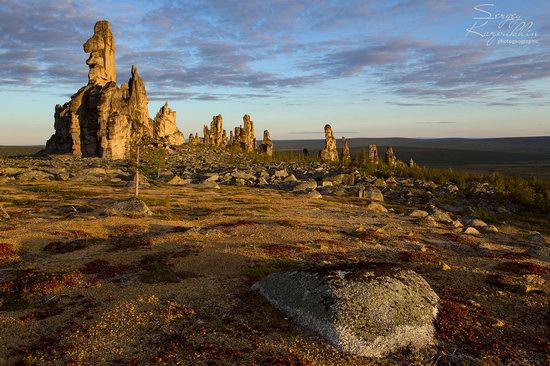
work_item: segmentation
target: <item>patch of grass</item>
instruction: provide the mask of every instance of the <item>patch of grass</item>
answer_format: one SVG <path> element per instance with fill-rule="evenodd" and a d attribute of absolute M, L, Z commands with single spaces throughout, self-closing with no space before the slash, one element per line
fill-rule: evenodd
<path fill-rule="evenodd" d="M 408 252 L 401 254 L 400 259 L 405 262 L 418 263 L 427 263 L 438 264 L 441 262 L 441 258 L 438 257 L 431 253 L 418 251 L 411 251 L 413 252 Z"/>
<path fill-rule="evenodd" d="M 109 237 L 113 237 L 126 236 L 134 234 L 146 232 L 147 231 L 147 227 L 139 225 L 131 224 L 125 224 L 119 226 L 113 227 L 111 234 L 109 234 Z"/>
<path fill-rule="evenodd" d="M 306 248 L 293 245 L 283 244 L 269 244 L 262 247 L 263 250 L 267 252 L 271 256 L 277 258 L 281 258 L 290 255 L 294 254 L 303 253 L 306 249 Z"/>
<path fill-rule="evenodd" d="M 259 265 L 261 266 L 250 267 L 245 269 L 243 273 L 244 276 L 248 279 L 254 282 L 258 281 L 259 280 L 272 273 L 278 272 L 281 270 L 277 268 L 272 266 L 266 265 Z"/>
<path fill-rule="evenodd" d="M 481 174 L 433 168 L 421 167 L 407 167 L 407 166 L 391 168 L 384 164 L 380 164 L 376 167 L 371 164 L 363 164 L 358 167 L 361 172 L 365 174 L 370 174 L 386 178 L 392 175 L 397 175 L 427 181 L 432 181 L 438 184 L 454 183 L 462 190 L 468 191 L 477 184 L 482 183 L 487 183 L 496 189 L 498 196 L 503 199 L 507 199 L 526 208 L 539 212 L 546 212 L 550 211 L 550 180 L 534 178 L 530 179 L 514 176 L 505 176 L 499 173 L 489 174 Z"/>
<path fill-rule="evenodd" d="M 82 239 L 91 237 L 91 234 L 87 232 L 80 230 L 68 230 L 64 231 L 54 231 L 49 234 L 56 236 L 60 236 L 68 238 L 78 239 Z"/>
<path fill-rule="evenodd" d="M 481 220 L 488 223 L 495 223 L 499 222 L 498 218 L 488 211 L 483 209 L 477 209 L 472 213 L 473 218 Z"/>
<path fill-rule="evenodd" d="M 48 193 L 59 193 L 63 191 L 57 186 L 51 185 L 43 185 L 41 186 L 37 186 L 29 188 L 28 190 L 33 192 Z"/>
<path fill-rule="evenodd" d="M 175 201 L 173 198 L 147 198 L 141 197 L 139 198 L 149 206 L 168 206 Z"/>

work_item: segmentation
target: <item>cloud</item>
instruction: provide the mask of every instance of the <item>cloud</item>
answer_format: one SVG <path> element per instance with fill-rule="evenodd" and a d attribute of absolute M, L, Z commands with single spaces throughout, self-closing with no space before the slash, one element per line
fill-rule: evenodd
<path fill-rule="evenodd" d="M 328 82 L 353 78 L 364 83 L 364 89 L 353 89 L 354 97 L 373 89 L 389 95 L 388 106 L 434 106 L 462 101 L 486 104 L 502 103 L 508 105 L 543 103 L 545 91 L 525 93 L 529 83 L 550 79 L 550 55 L 546 44 L 513 52 L 503 52 L 477 44 L 437 41 L 404 34 L 409 30 L 392 28 L 392 37 L 382 31 L 384 23 L 397 24 L 414 19 L 447 16 L 472 10 L 470 5 L 432 0 L 398 0 L 393 2 L 353 0 L 342 2 L 327 0 L 311 1 L 301 0 L 255 1 L 220 0 L 196 1 L 162 1 L 146 6 L 132 2 L 122 4 L 103 0 L 63 1 L 52 2 L 3 0 L 0 15 L 0 82 L 3 88 L 31 90 L 61 88 L 73 91 L 87 81 L 87 70 L 82 45 L 91 34 L 94 22 L 108 15 L 116 38 L 118 83 L 128 80 L 131 65 L 137 65 L 145 81 L 152 100 L 173 99 L 210 101 L 231 99 L 245 101 L 251 98 L 284 98 L 289 90 L 321 86 Z M 549 29 L 550 24 L 543 24 L 541 30 Z M 289 98 L 284 104 L 297 103 Z"/>

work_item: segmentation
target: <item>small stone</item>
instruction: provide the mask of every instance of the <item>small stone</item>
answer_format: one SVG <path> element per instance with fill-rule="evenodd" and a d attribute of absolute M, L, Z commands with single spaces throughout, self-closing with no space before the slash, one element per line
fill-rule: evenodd
<path fill-rule="evenodd" d="M 484 229 L 485 232 L 492 233 L 498 233 L 499 231 L 497 227 L 493 225 L 487 225 Z"/>
<path fill-rule="evenodd" d="M 115 203 L 112 207 L 106 209 L 105 214 L 112 216 L 125 216 L 136 217 L 151 216 L 152 214 L 151 210 L 148 207 L 142 200 L 135 198 L 130 200 Z"/>
<path fill-rule="evenodd" d="M 479 219 L 471 219 L 468 224 L 473 227 L 479 228 L 486 227 L 487 225 L 485 222 Z"/>
<path fill-rule="evenodd" d="M 306 196 L 309 198 L 315 199 L 319 199 L 322 198 L 322 194 L 317 191 L 313 190 L 313 191 L 308 192 Z"/>
<path fill-rule="evenodd" d="M 451 224 L 452 227 L 456 229 L 460 229 L 464 227 L 464 225 L 458 220 L 453 220 L 453 222 Z"/>
<path fill-rule="evenodd" d="M 302 182 L 296 185 L 293 189 L 293 191 L 297 192 L 304 191 L 315 190 L 317 187 L 317 182 L 314 180 L 307 180 L 309 181 Z"/>
<path fill-rule="evenodd" d="M 496 319 L 495 323 L 493 325 L 494 327 L 499 328 L 503 328 L 505 325 L 505 321 L 500 319 Z"/>
<path fill-rule="evenodd" d="M 6 220 L 10 219 L 10 215 L 6 212 L 2 206 L 1 204 L 0 206 L 0 220 Z"/>
<path fill-rule="evenodd" d="M 374 202 L 370 202 L 366 207 L 366 209 L 367 211 L 384 213 L 389 211 L 381 204 Z"/>
<path fill-rule="evenodd" d="M 414 210 L 410 212 L 408 216 L 410 217 L 417 218 L 424 218 L 428 216 L 429 214 L 429 213 L 423 210 L 414 209 Z"/>
<path fill-rule="evenodd" d="M 463 233 L 467 235 L 478 236 L 482 235 L 481 234 L 476 228 L 473 227 L 469 227 L 465 229 Z"/>
<path fill-rule="evenodd" d="M 179 186 L 188 184 L 192 181 L 189 179 L 183 179 L 177 175 L 174 175 L 167 183 L 168 185 Z"/>
<path fill-rule="evenodd" d="M 265 178 L 261 177 L 260 177 L 258 181 L 258 185 L 263 186 L 268 185 L 268 183 Z"/>
<path fill-rule="evenodd" d="M 445 263 L 443 262 L 442 261 L 440 265 L 442 270 L 445 271 L 451 270 L 451 267 Z"/>
<path fill-rule="evenodd" d="M 297 178 L 292 174 L 288 176 L 282 181 L 286 183 L 292 182 L 296 182 L 297 180 Z"/>
<path fill-rule="evenodd" d="M 365 198 L 370 201 L 377 202 L 383 202 L 384 198 L 382 192 L 377 188 L 366 188 L 364 192 L 363 193 L 363 197 L 361 198 Z"/>
<path fill-rule="evenodd" d="M 273 175 L 274 177 L 279 178 L 285 178 L 289 176 L 289 174 L 286 169 L 281 169 L 283 170 L 276 170 Z"/>

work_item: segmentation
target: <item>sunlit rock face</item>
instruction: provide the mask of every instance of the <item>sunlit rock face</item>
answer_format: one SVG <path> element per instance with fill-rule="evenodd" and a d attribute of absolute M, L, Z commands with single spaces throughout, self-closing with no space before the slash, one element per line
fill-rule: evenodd
<path fill-rule="evenodd" d="M 127 84 L 123 84 L 119 87 L 116 83 L 115 44 L 108 21 L 98 21 L 94 28 L 94 34 L 83 46 L 85 52 L 91 53 L 85 64 L 89 65 L 88 84 L 75 93 L 69 102 L 55 107 L 55 132 L 46 143 L 46 153 L 71 153 L 77 156 L 90 157 L 100 157 L 108 159 L 124 159 L 133 145 L 143 136 L 161 139 L 169 144 L 178 145 L 184 142 L 183 136 L 176 127 L 175 113 L 166 106 L 159 113 L 154 121 L 150 119 L 148 109 L 148 99 L 144 82 L 134 65 L 131 69 L 131 76 Z"/>

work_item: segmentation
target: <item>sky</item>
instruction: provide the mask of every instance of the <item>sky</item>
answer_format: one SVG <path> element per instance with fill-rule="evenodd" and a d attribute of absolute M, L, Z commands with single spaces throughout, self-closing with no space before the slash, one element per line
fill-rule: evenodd
<path fill-rule="evenodd" d="M 166 100 L 177 113 L 177 124 L 185 136 L 198 131 L 217 114 L 222 114 L 226 130 L 240 125 L 244 114 L 250 113 L 259 139 L 264 129 L 269 129 L 273 140 L 323 138 L 323 125 L 331 124 L 337 137 L 485 137 L 550 135 L 550 0 L 463 0 L 459 1 L 427 0 L 319 0 L 103 1 L 45 1 L 1 0 L 0 8 L 0 145 L 43 144 L 53 132 L 54 106 L 69 101 L 71 95 L 87 83 L 87 56 L 81 46 L 93 33 L 94 22 L 104 19 L 110 21 L 116 44 L 117 84 L 128 81 L 131 65 L 136 65 L 146 85 L 152 118 Z"/>

